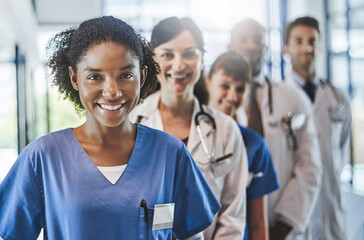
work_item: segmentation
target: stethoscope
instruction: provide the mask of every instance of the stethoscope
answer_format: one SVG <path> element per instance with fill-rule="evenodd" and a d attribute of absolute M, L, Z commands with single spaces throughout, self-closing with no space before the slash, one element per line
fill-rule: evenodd
<path fill-rule="evenodd" d="M 216 123 L 214 119 L 209 113 L 205 112 L 202 105 L 200 101 L 199 102 L 200 111 L 196 114 L 194 118 L 197 132 L 203 149 L 209 162 L 205 163 L 201 162 L 196 159 L 197 162 L 203 165 L 206 165 L 210 163 L 215 164 L 220 162 L 232 156 L 232 153 L 230 153 L 221 157 L 217 158 L 215 158 L 216 141 Z M 201 130 L 200 123 L 199 119 L 201 118 L 204 117 L 208 118 L 208 119 L 211 124 L 212 128 L 211 132 L 212 136 L 211 153 L 209 151 Z"/>

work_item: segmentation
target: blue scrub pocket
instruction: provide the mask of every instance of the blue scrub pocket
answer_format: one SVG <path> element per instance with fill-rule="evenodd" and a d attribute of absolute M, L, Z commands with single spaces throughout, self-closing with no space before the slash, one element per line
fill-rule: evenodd
<path fill-rule="evenodd" d="M 137 239 L 143 240 L 156 239 L 161 240 L 172 239 L 172 228 L 168 229 L 152 230 L 154 212 L 154 208 L 147 208 L 147 219 L 145 216 L 145 210 L 142 206 L 139 209 L 138 227 L 139 225 L 139 238 Z"/>

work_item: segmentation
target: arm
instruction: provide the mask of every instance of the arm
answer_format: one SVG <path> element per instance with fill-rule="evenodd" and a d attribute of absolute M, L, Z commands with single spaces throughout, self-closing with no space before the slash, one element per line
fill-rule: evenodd
<path fill-rule="evenodd" d="M 247 202 L 247 220 L 248 224 L 249 240 L 261 240 L 268 239 L 268 234 L 267 213 L 265 203 L 265 198 L 263 195 L 263 197 L 252 199 L 248 199 Z"/>
<path fill-rule="evenodd" d="M 235 170 L 227 174 L 224 179 L 220 200 L 222 207 L 218 214 L 216 226 L 212 238 L 220 240 L 227 239 L 232 240 L 236 239 L 239 240 L 243 239 L 246 220 L 246 191 L 248 171 L 246 150 L 238 126 L 231 118 L 222 120 L 224 121 L 217 127 L 224 128 L 225 132 L 224 141 L 220 143 L 225 145 L 225 154 L 233 152 L 232 160 L 235 162 Z"/>
<path fill-rule="evenodd" d="M 350 143 L 349 139 L 350 139 L 351 130 L 352 120 L 352 116 L 350 102 L 348 96 L 345 94 L 344 93 L 342 99 L 346 112 L 345 110 L 345 115 L 343 123 L 343 125 L 340 138 L 340 146 L 342 154 L 343 163 L 342 166 L 345 164 L 345 160 L 347 159 L 347 155 Z"/>

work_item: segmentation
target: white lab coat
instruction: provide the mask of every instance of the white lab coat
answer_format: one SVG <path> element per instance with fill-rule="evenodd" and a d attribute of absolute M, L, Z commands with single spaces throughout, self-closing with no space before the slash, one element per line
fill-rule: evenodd
<path fill-rule="evenodd" d="M 270 113 L 269 104 L 268 86 L 262 74 L 253 80 L 263 85 L 257 91 L 257 100 L 262 117 L 264 137 L 270 150 L 277 174 L 281 187 L 277 190 L 268 195 L 268 214 L 270 227 L 274 226 L 279 218 L 293 227 L 293 230 L 286 239 L 307 239 L 308 237 L 304 234 L 316 201 L 319 190 L 321 175 L 321 166 L 319 156 L 319 150 L 314 123 L 312 116 L 312 109 L 309 101 L 297 87 L 287 82 L 272 82 L 272 113 Z M 305 117 L 303 124 L 295 132 L 297 139 L 298 147 L 295 151 L 289 148 L 286 133 L 282 131 L 281 120 L 290 110 L 296 115 L 303 113 Z M 250 102 L 249 98 L 251 89 L 248 85 L 244 98 L 244 108 L 248 115 Z"/>
<path fill-rule="evenodd" d="M 346 239 L 346 220 L 343 203 L 343 197 L 340 190 L 341 188 L 340 176 L 347 158 L 349 146 L 349 139 L 351 128 L 351 115 L 350 102 L 348 96 L 342 91 L 325 82 L 320 82 L 318 78 L 313 79 L 317 86 L 314 103 L 312 103 L 320 148 L 321 158 L 323 169 L 323 174 L 320 194 L 318 200 L 311 222 L 312 235 L 314 239 L 323 239 L 342 240 Z M 298 87 L 303 86 L 304 80 L 297 74 L 292 72 L 287 75 L 287 81 L 293 81 Z"/>
<path fill-rule="evenodd" d="M 200 110 L 197 99 L 195 98 L 191 125 L 187 147 L 200 169 L 207 182 L 222 206 L 211 225 L 204 232 L 205 239 L 219 239 L 239 240 L 243 239 L 246 219 L 246 200 L 245 193 L 247 184 L 248 170 L 246 150 L 237 124 L 231 117 L 210 108 L 204 106 L 204 110 L 210 114 L 215 119 L 216 125 L 216 142 L 215 155 L 217 158 L 233 152 L 233 156 L 222 164 L 218 169 L 213 170 L 202 147 L 196 128 L 194 117 Z M 138 118 L 138 116 L 142 116 L 140 123 L 147 126 L 163 131 L 164 127 L 158 107 L 160 99 L 160 92 L 158 91 L 147 98 L 130 113 L 130 121 L 135 122 Z M 211 132 L 212 126 L 206 119 L 200 118 L 200 126 L 208 149 L 211 150 L 212 136 Z"/>

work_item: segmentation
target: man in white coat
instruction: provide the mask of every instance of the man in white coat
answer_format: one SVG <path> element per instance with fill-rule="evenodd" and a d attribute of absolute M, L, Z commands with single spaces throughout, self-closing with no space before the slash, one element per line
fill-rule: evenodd
<path fill-rule="evenodd" d="M 245 19 L 237 24 L 232 30 L 229 48 L 242 54 L 250 64 L 253 76 L 253 83 L 247 86 L 244 98 L 244 105 L 249 127 L 263 135 L 269 147 L 281 186 L 280 189 L 268 195 L 268 214 L 271 240 L 282 239 L 308 239 L 306 228 L 316 201 L 319 190 L 321 175 L 321 168 L 317 138 L 312 115 L 312 107 L 306 96 L 293 84 L 286 82 L 271 82 L 262 72 L 262 65 L 266 48 L 264 27 L 252 19 Z"/>
<path fill-rule="evenodd" d="M 315 63 L 317 52 L 320 32 L 318 20 L 310 17 L 301 17 L 288 24 L 285 29 L 284 38 L 284 46 L 283 51 L 290 56 L 292 65 L 292 71 L 286 75 L 286 80 L 295 84 L 305 93 L 312 103 L 320 148 L 323 171 L 321 190 L 311 222 L 312 236 L 316 239 L 322 239 L 341 240 L 346 239 L 346 228 L 343 201 L 340 189 L 340 175 L 347 158 L 351 125 L 351 116 L 350 103 L 346 94 L 326 81 L 319 79 L 316 74 L 316 68 Z"/>

